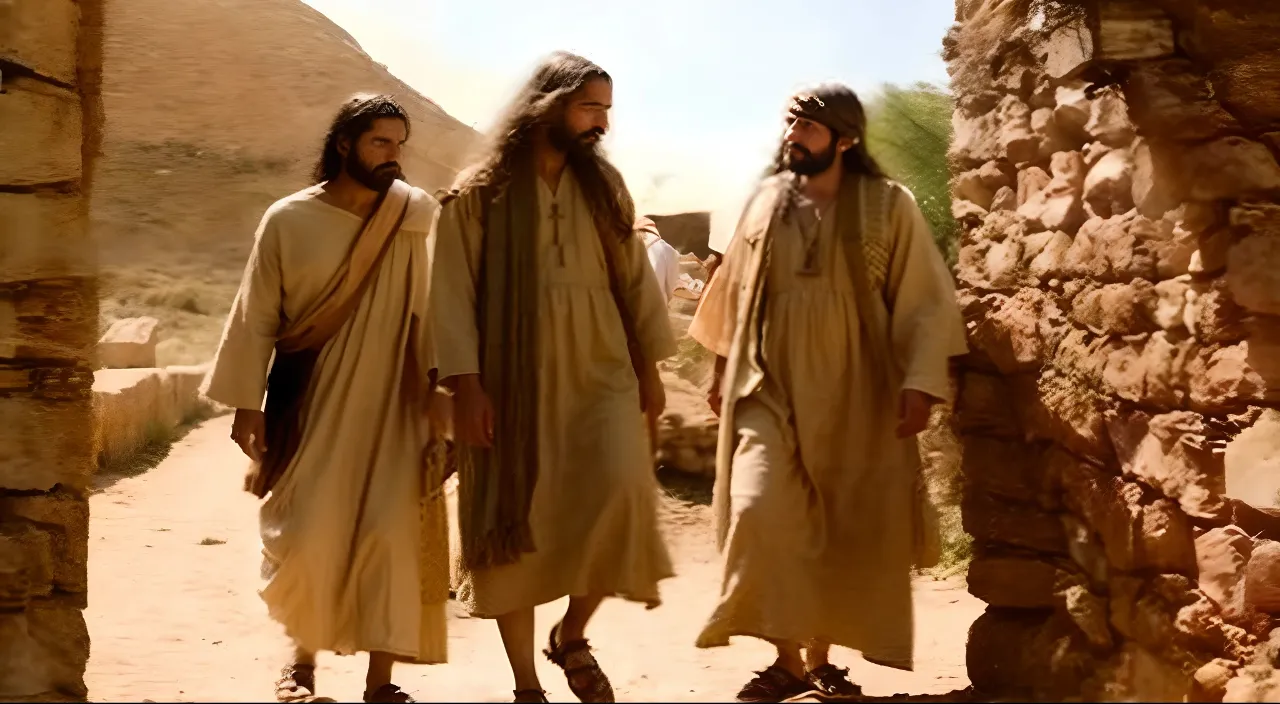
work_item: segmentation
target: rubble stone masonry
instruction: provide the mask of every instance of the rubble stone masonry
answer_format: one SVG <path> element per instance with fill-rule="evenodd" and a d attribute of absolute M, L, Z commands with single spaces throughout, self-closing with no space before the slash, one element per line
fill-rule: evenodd
<path fill-rule="evenodd" d="M 1042 699 L 1280 701 L 1280 629 L 1280 520 L 1273 495 L 1227 498 L 1228 477 L 1280 469 L 1280 200 L 1280 4 L 1272 0 L 1104 0 L 1046 3 L 1023 0 L 957 0 L 957 20 L 944 45 L 957 103 L 951 154 L 955 216 L 964 224 L 957 273 L 972 352 L 964 362 L 955 420 L 964 444 L 964 524 L 976 541 L 969 590 L 990 605 L 969 632 L 968 673 L 979 692 Z"/>
<path fill-rule="evenodd" d="M 0 0 L 0 700 L 82 700 L 87 694 L 83 678 L 90 645 L 82 612 L 87 600 L 88 483 L 93 461 L 91 386 L 98 311 L 94 249 L 87 227 L 89 168 L 97 148 L 100 0 Z"/>

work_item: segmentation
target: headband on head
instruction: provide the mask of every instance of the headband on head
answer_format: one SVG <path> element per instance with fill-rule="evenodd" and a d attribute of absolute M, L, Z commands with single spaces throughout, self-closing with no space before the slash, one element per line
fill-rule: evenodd
<path fill-rule="evenodd" d="M 788 111 L 793 116 L 808 119 L 823 125 L 844 137 L 860 137 L 865 130 L 865 114 L 860 102 L 852 90 L 840 84 L 823 84 L 813 89 L 802 91 L 793 96 Z"/>

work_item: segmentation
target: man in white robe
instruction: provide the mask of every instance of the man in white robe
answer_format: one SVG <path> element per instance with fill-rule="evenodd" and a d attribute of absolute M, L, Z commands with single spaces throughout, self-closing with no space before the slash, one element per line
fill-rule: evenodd
<path fill-rule="evenodd" d="M 441 383 L 455 389 L 454 430 L 458 443 L 459 511 L 458 599 L 475 616 L 496 619 L 513 673 L 516 701 L 546 702 L 534 664 L 535 607 L 568 596 L 568 609 L 546 638 L 544 654 L 564 671 L 571 689 L 581 701 L 613 702 L 613 688 L 589 648 L 584 629 L 604 597 L 620 597 L 653 607 L 659 604 L 658 582 L 672 575 L 672 566 L 658 527 L 658 492 L 645 416 L 660 413 L 665 400 L 656 364 L 676 351 L 664 302 L 634 225 L 634 206 L 619 173 L 596 151 L 612 102 L 612 80 L 601 68 L 579 56 L 557 52 L 539 67 L 499 128 L 493 151 L 445 198 L 437 227 L 432 320 L 442 341 L 438 360 Z"/>
<path fill-rule="evenodd" d="M 932 405 L 950 396 L 949 359 L 966 351 L 963 326 L 950 273 L 910 192 L 885 178 L 865 148 L 865 116 L 858 98 L 845 86 L 827 84 L 793 97 L 788 126 L 774 169 L 747 206 L 690 328 L 690 335 L 719 358 L 709 400 L 721 417 L 714 502 L 718 536 L 726 561 L 721 601 L 696 641 L 699 647 L 727 646 L 732 635 L 761 638 L 776 646 L 777 659 L 742 688 L 738 700 L 779 702 L 814 688 L 829 696 L 857 696 L 861 689 L 827 659 L 831 644 L 860 651 L 868 661 L 908 670 L 913 667 L 911 567 L 928 567 L 936 558 L 936 521 L 921 477 L 915 436 L 926 427 Z"/>
<path fill-rule="evenodd" d="M 655 273 L 665 303 L 669 303 L 672 296 L 681 283 L 680 274 L 679 252 L 662 238 L 655 222 L 650 218 L 641 216 L 636 220 L 636 234 L 641 237 L 650 263 Z"/>
<path fill-rule="evenodd" d="M 427 306 L 431 226 L 439 206 L 431 196 L 400 181 L 399 154 L 408 136 L 409 118 L 393 98 L 357 95 L 342 106 L 328 134 L 313 186 L 274 203 L 263 217 L 204 392 L 209 398 L 236 409 L 232 437 L 254 462 L 245 487 L 264 499 L 260 514 L 266 586 L 260 591 L 272 618 L 281 623 L 296 648 L 276 687 L 280 702 L 315 696 L 315 655 L 323 649 L 343 654 L 370 653 L 364 701 L 401 702 L 412 700 L 390 680 L 394 661 L 437 663 L 446 661 L 446 604 L 448 599 L 447 520 L 437 476 L 428 476 L 423 460 L 430 433 L 425 411 L 433 385 Z"/>

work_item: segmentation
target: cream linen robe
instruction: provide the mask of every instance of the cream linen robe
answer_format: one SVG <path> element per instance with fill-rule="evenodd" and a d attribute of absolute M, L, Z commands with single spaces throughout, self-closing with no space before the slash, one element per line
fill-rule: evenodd
<path fill-rule="evenodd" d="M 305 413 L 304 432 L 297 454 L 259 510 L 266 585 L 261 593 L 270 614 L 300 646 L 312 651 L 387 652 L 425 663 L 446 662 L 446 608 L 448 597 L 447 516 L 438 478 L 424 477 L 423 453 L 427 430 L 423 410 L 401 395 L 407 354 L 418 354 L 423 375 L 432 365 L 428 324 L 419 323 L 417 339 L 410 339 L 411 318 L 426 322 L 431 249 L 429 234 L 439 203 L 416 187 L 401 229 L 356 310 L 319 356 Z M 314 302 L 347 254 L 363 222 L 359 216 L 318 200 L 315 186 L 276 202 L 264 216 L 211 373 L 204 385 L 207 397 L 235 408 L 260 409 L 264 400 L 267 368 L 282 321 L 297 319 Z"/>
<path fill-rule="evenodd" d="M 725 259 L 690 328 L 691 336 L 727 361 L 715 500 L 721 517 L 720 535 L 726 559 L 721 601 L 696 642 L 699 647 L 724 646 L 736 635 L 802 642 L 816 640 L 861 651 L 867 660 L 908 670 L 913 666 L 913 629 L 910 572 L 915 556 L 915 481 L 919 459 L 915 441 L 895 438 L 898 413 L 897 389 L 912 388 L 942 399 L 949 397 L 948 358 L 965 352 L 964 331 L 950 274 L 909 191 L 890 183 L 887 226 L 865 249 L 872 286 L 888 299 L 874 301 L 894 358 L 891 399 L 877 389 L 869 344 L 861 335 L 852 279 L 831 215 L 818 224 L 818 274 L 802 275 L 804 255 L 799 213 L 786 222 L 772 214 L 781 183 L 775 177 L 748 206 Z M 751 291 L 762 275 L 766 277 L 762 310 L 750 311 Z M 871 227 L 862 236 L 877 236 Z"/>
<path fill-rule="evenodd" d="M 674 574 L 658 525 L 658 490 L 645 421 L 639 406 L 638 383 L 628 355 L 625 332 L 608 283 L 602 246 L 585 202 L 570 170 L 565 170 L 556 194 L 538 177 L 539 355 L 539 414 L 540 468 L 532 499 L 530 522 L 536 551 L 524 554 L 518 562 L 472 572 L 455 553 L 457 599 L 478 617 L 494 617 L 568 596 L 607 595 L 643 602 L 652 607 L 660 604 L 658 582 Z M 437 351 L 440 379 L 480 372 L 475 299 L 482 239 L 478 193 L 474 192 L 445 204 L 438 222 L 432 307 L 436 336 L 446 342 Z M 660 292 L 639 237 L 631 237 L 618 263 L 624 293 L 635 312 L 637 333 L 645 358 L 655 362 L 673 355 L 676 343 Z M 559 247 L 550 215 L 555 202 L 560 205 Z"/>

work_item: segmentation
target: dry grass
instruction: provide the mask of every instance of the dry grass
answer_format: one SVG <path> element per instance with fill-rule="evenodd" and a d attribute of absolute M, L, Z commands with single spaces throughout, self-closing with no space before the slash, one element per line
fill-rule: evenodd
<path fill-rule="evenodd" d="M 239 282 L 239 271 L 215 270 L 200 271 L 193 269 L 127 268 L 117 265 L 103 268 L 100 295 L 100 322 L 104 329 L 118 319 L 141 316 L 153 316 L 161 322 L 158 328 L 157 365 L 162 366 L 177 364 L 200 364 L 212 359 Z"/>
<path fill-rule="evenodd" d="M 94 491 L 102 491 L 121 479 L 138 476 L 158 466 L 168 455 L 172 446 L 201 423 L 221 414 L 220 410 L 212 404 L 202 402 L 196 404 L 176 426 L 171 427 L 155 422 L 147 423 L 140 444 L 129 451 L 116 453 L 104 452 L 99 455 Z"/>

